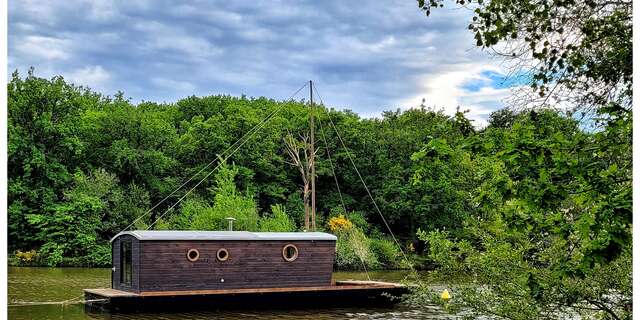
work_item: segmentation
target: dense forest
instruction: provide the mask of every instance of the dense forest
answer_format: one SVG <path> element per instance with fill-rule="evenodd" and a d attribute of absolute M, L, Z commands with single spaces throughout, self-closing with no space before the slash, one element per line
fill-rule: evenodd
<path fill-rule="evenodd" d="M 227 96 L 189 97 L 174 104 L 132 103 L 119 94 L 114 99 L 66 83 L 60 76 L 47 81 L 30 73 L 24 79 L 15 74 L 9 85 L 9 249 L 22 255 L 33 249 L 37 255 L 29 258 L 33 263 L 51 265 L 109 265 L 109 239 L 141 215 L 137 228 L 147 228 L 214 167 L 200 170 L 212 160 L 221 161 L 221 153 L 274 111 L 281 110 L 182 202 L 151 227 L 156 228 L 197 229 L 225 229 L 227 215 L 239 219 L 235 226 L 243 230 L 290 231 L 303 229 L 302 183 L 296 169 L 288 163 L 283 140 L 289 133 L 304 135 L 309 129 L 309 108 L 303 101 L 281 101 Z M 477 131 L 461 111 L 450 117 L 437 110 L 423 108 L 384 113 L 380 119 L 363 119 L 352 112 L 329 110 L 320 106 L 318 114 L 318 229 L 339 232 L 346 224 L 359 231 L 354 240 L 371 250 L 370 267 L 390 266 L 398 252 L 349 160 L 351 154 L 380 208 L 406 251 L 421 253 L 430 231 L 445 230 L 455 238 L 464 238 L 470 227 L 469 218 L 490 217 L 497 208 L 508 211 L 524 231 L 538 226 L 561 233 L 589 234 L 588 229 L 597 227 L 603 238 L 596 237 L 588 248 L 597 255 L 583 258 L 606 259 L 625 249 L 630 240 L 630 118 L 625 112 L 609 113 L 607 131 L 585 131 L 574 118 L 548 109 L 518 113 L 505 109 L 492 113 L 488 127 Z M 199 171 L 200 175 L 147 215 L 146 211 Z M 347 268 L 359 268 L 360 261 L 347 253 L 337 261 Z M 577 223 L 561 225 L 555 220 L 587 210 L 595 211 L 575 218 Z M 348 149 L 344 150 L 328 124 L 330 116 Z M 579 261 L 587 268 L 597 261 Z M 599 213 L 607 224 L 600 226 Z M 338 179 L 341 194 L 333 180 Z"/>
<path fill-rule="evenodd" d="M 602 281 L 616 279 L 616 289 L 630 289 L 631 197 L 631 113 L 622 108 L 610 108 L 598 119 L 605 124 L 596 130 L 585 130 L 571 114 L 548 110 L 514 112 L 506 108 L 492 113 L 487 127 L 478 131 L 461 111 L 452 116 L 427 108 L 387 112 L 380 118 L 364 119 L 351 112 L 331 110 L 321 106 L 317 108 L 318 140 L 318 229 L 339 234 L 337 266 L 343 268 L 407 267 L 350 163 L 350 154 L 405 252 L 411 253 L 415 267 L 443 266 L 455 270 L 472 270 L 482 277 L 496 277 L 495 269 L 518 261 L 525 284 L 535 287 L 550 277 L 550 270 L 584 281 L 566 290 L 583 290 L 591 275 Z M 22 79 L 16 72 L 9 84 L 9 243 L 14 263 L 47 265 L 104 266 L 110 263 L 109 239 L 141 215 L 136 228 L 225 229 L 227 216 L 238 217 L 237 228 L 246 230 L 291 231 L 303 229 L 302 183 L 296 169 L 288 163 L 283 140 L 288 135 L 307 134 L 309 107 L 302 101 L 275 101 L 271 99 L 223 96 L 189 97 L 172 104 L 145 102 L 134 104 L 119 94 L 113 98 L 65 82 L 61 77 L 41 79 L 31 72 Z M 222 152 L 277 109 L 278 113 L 174 209 L 166 212 L 189 188 L 182 189 L 146 216 L 145 212 L 213 160 L 222 161 Z M 343 149 L 329 122 L 333 121 L 348 149 Z M 478 250 L 484 251 L 475 261 L 465 261 Z M 197 175 L 188 187 L 206 175 L 210 168 Z M 609 290 L 608 284 L 593 290 Z"/>
<path fill-rule="evenodd" d="M 113 98 L 68 84 L 60 76 L 47 81 L 30 73 L 23 79 L 16 73 L 9 85 L 9 219 L 10 249 L 23 255 L 30 250 L 36 250 L 36 256 L 30 258 L 31 263 L 51 265 L 109 265 L 108 240 L 138 217 L 143 216 L 134 227 L 147 228 L 215 166 L 203 168 L 212 161 L 220 162 L 223 152 L 274 111 L 279 111 L 220 167 L 177 206 L 154 224 L 152 228 L 203 229 L 225 229 L 227 216 L 237 217 L 236 229 L 283 231 L 303 229 L 302 181 L 297 169 L 288 163 L 284 140 L 288 136 L 307 135 L 309 130 L 309 108 L 303 101 L 275 101 L 269 99 L 225 96 L 189 97 L 174 104 L 141 103 L 134 105 L 120 94 Z M 363 119 L 354 113 L 317 107 L 316 118 L 318 155 L 317 166 L 318 229 L 336 232 L 343 226 L 338 219 L 329 224 L 331 218 L 342 218 L 353 225 L 365 242 L 372 238 L 375 251 L 389 252 L 378 260 L 386 261 L 398 251 L 389 241 L 382 223 L 348 158 L 352 156 L 392 229 L 407 247 L 420 248 L 416 230 L 460 229 L 463 217 L 473 208 L 466 194 L 470 186 L 460 175 L 465 168 L 452 167 L 443 159 L 430 164 L 437 175 L 413 181 L 413 175 L 429 169 L 411 155 L 427 148 L 454 147 L 476 134 L 469 120 L 461 113 L 453 117 L 428 109 L 388 112 L 380 119 Z M 146 216 L 146 211 L 199 171 L 193 180 Z M 329 115 L 349 150 L 342 148 L 328 120 Z M 344 267 L 359 267 L 361 262 L 345 256 Z"/>

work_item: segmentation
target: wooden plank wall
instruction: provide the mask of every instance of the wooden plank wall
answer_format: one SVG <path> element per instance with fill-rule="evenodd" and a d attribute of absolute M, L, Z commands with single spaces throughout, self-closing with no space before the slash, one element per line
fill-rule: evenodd
<path fill-rule="evenodd" d="M 140 241 L 139 291 L 227 289 L 243 288 L 321 286 L 330 285 L 335 254 L 335 241 Z M 298 258 L 292 262 L 285 261 L 282 256 L 282 248 L 290 242 L 298 247 Z M 229 260 L 222 262 L 216 260 L 216 253 L 221 247 L 229 251 Z M 199 260 L 195 262 L 189 261 L 186 256 L 190 248 L 196 248 L 200 254 Z"/>
<path fill-rule="evenodd" d="M 112 242 L 112 288 L 125 291 L 134 292 L 139 292 L 140 274 L 140 241 L 135 237 L 128 235 L 124 235 L 119 237 Z M 132 241 L 132 282 L 131 286 L 120 283 L 120 242 L 123 241 Z"/>

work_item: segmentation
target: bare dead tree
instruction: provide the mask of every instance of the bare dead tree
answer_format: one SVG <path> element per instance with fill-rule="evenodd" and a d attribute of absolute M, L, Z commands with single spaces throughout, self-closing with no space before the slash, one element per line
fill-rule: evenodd
<path fill-rule="evenodd" d="M 310 224 L 310 218 L 315 221 L 315 216 L 311 217 L 310 199 L 311 193 L 310 184 L 311 180 L 312 168 L 317 150 L 312 151 L 308 134 L 299 135 L 299 139 L 297 139 L 289 132 L 284 139 L 285 147 L 287 153 L 290 159 L 287 163 L 298 168 L 303 184 L 302 190 L 305 215 L 305 230 L 309 230 Z"/>

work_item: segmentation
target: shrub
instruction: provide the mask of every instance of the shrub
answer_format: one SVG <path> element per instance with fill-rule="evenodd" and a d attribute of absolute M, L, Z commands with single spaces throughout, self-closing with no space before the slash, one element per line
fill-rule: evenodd
<path fill-rule="evenodd" d="M 372 238 L 370 241 L 371 252 L 375 255 L 382 267 L 390 269 L 400 268 L 402 261 L 402 257 L 396 244 L 392 240 L 385 238 Z"/>
<path fill-rule="evenodd" d="M 25 252 L 23 252 L 19 250 L 15 253 L 15 258 L 14 262 L 19 265 L 31 265 L 35 263 L 37 261 L 38 255 L 37 251 L 33 249 Z"/>
<path fill-rule="evenodd" d="M 375 255 L 371 252 L 370 241 L 362 231 L 354 228 L 338 233 L 336 264 L 337 269 L 350 270 L 359 270 L 363 269 L 363 264 L 368 269 L 376 269 L 380 266 Z"/>
<path fill-rule="evenodd" d="M 346 213 L 346 218 L 356 227 L 364 232 L 364 233 L 369 234 L 370 230 L 370 226 L 366 219 L 362 213 L 358 211 L 351 211 Z"/>
<path fill-rule="evenodd" d="M 285 207 L 281 205 L 272 205 L 271 208 L 272 214 L 268 216 L 260 218 L 259 225 L 259 230 L 265 232 L 288 232 L 295 231 L 296 227 L 292 220 L 285 211 Z"/>
<path fill-rule="evenodd" d="M 369 269 L 379 268 L 380 265 L 375 254 L 371 251 L 371 240 L 366 236 L 362 230 L 354 226 L 352 222 L 343 215 L 339 215 L 329 219 L 327 224 L 329 229 L 336 234 L 338 238 L 336 246 L 336 260 L 335 264 L 338 269 L 355 270 L 363 269 L 364 266 Z"/>
<path fill-rule="evenodd" d="M 335 232 L 333 233 L 345 232 L 353 228 L 353 223 L 349 220 L 343 215 L 342 214 L 335 217 L 330 218 L 327 224 L 330 231 Z"/>
<path fill-rule="evenodd" d="M 160 220 L 155 225 L 157 229 L 198 230 L 226 230 L 228 227 L 227 217 L 232 217 L 236 219 L 234 223 L 234 230 L 256 231 L 258 228 L 259 218 L 256 203 L 252 195 L 247 192 L 238 192 L 234 179 L 239 170 L 234 166 L 229 166 L 222 164 L 215 176 L 216 186 L 213 190 L 215 194 L 212 206 L 208 201 L 198 198 L 188 199 L 183 203 L 179 212 L 169 217 L 167 221 Z"/>
<path fill-rule="evenodd" d="M 45 244 L 40 248 L 40 254 L 42 259 L 42 263 L 46 265 L 51 267 L 60 265 L 64 259 L 63 256 L 63 252 L 64 250 L 62 246 L 57 244 L 53 242 L 49 242 Z"/>
<path fill-rule="evenodd" d="M 110 243 L 106 243 L 104 244 L 99 244 L 92 246 L 85 258 L 85 261 L 81 264 L 84 266 L 111 266 L 111 259 L 112 249 Z"/>
<path fill-rule="evenodd" d="M 214 202 L 211 212 L 211 214 L 219 229 L 225 229 L 227 225 L 226 217 L 231 217 L 235 218 L 234 229 L 239 230 L 254 231 L 258 229 L 258 222 L 259 218 L 258 214 L 257 205 L 252 195 L 247 192 L 238 192 L 235 182 L 235 178 L 238 173 L 238 168 L 234 165 L 230 166 L 222 165 L 216 175 L 216 184 Z M 205 225 L 209 223 L 207 217 L 200 217 L 206 219 L 204 220 L 195 218 L 196 225 L 201 224 Z"/>

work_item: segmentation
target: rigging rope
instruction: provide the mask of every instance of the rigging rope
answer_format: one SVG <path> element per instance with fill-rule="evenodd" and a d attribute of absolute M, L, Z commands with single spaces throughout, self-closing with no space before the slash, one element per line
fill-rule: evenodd
<path fill-rule="evenodd" d="M 76 304 L 95 303 L 102 302 L 106 302 L 109 300 L 107 299 L 92 299 L 90 300 L 86 300 L 68 301 L 70 302 L 65 301 L 55 302 L 56 301 L 34 302 L 20 302 L 12 304 L 8 304 L 7 307 L 21 307 L 28 306 L 51 305 L 63 305 L 61 306 Z"/>
<path fill-rule="evenodd" d="M 163 203 L 190 182 L 197 176 L 213 164 L 216 160 L 220 160 L 221 156 L 217 159 L 214 159 L 202 168 L 181 185 L 164 198 L 150 209 L 136 218 L 133 222 L 119 232 L 122 232 L 128 229 L 145 216 L 150 213 L 161 204 Z M 268 115 L 257 125 L 248 131 L 239 139 L 221 153 L 223 155 L 233 148 L 246 137 L 251 136 L 265 123 L 269 121 L 274 115 L 282 109 L 283 105 L 273 111 Z M 309 84 L 305 82 L 306 83 L 302 86 L 290 96 L 288 100 L 292 99 L 303 89 Z M 234 150 L 230 155 L 225 158 L 226 161 L 234 152 L 248 140 L 248 138 Z M 221 165 L 219 163 L 205 178 L 205 179 Z M 169 210 L 172 208 L 184 198 L 184 195 L 177 203 L 172 206 Z M 196 186 L 197 186 L 203 181 L 201 180 Z M 158 219 L 153 222 L 155 224 Z M 163 215 L 166 214 L 167 210 Z M 147 230 L 151 227 L 150 225 Z"/>
<path fill-rule="evenodd" d="M 329 149 L 329 146 L 326 140 L 326 138 L 322 124 L 320 119 L 318 117 L 318 121 L 323 141 L 325 144 L 327 155 L 330 165 L 332 171 L 339 196 L 340 201 L 343 208 L 346 214 L 346 206 L 342 196 L 341 190 L 338 182 L 336 174 L 331 157 Z"/>
<path fill-rule="evenodd" d="M 257 125 L 255 126 L 238 140 L 234 145 L 236 145 L 238 141 L 243 141 L 234 148 L 228 155 L 223 158 L 219 156 L 219 161 L 217 165 L 195 185 L 190 189 L 180 198 L 171 206 L 163 213 L 154 220 L 146 229 L 147 231 L 152 227 L 163 217 L 185 198 L 193 191 L 212 174 L 234 154 L 260 129 L 270 120 L 281 110 L 283 109 L 286 104 L 282 104 L 273 111 L 266 117 Z M 306 83 L 290 96 L 289 101 L 303 89 L 308 85 Z M 223 154 L 227 152 L 231 147 L 223 151 Z"/>
<path fill-rule="evenodd" d="M 355 163 L 351 154 L 345 144 L 331 117 L 328 108 L 326 112 L 331 126 L 334 130 L 353 167 L 366 191 L 374 206 L 374 207 L 381 218 L 385 226 L 389 232 L 392 238 L 398 247 L 405 261 L 410 268 L 414 276 L 419 283 L 421 283 L 420 279 L 399 242 L 396 237 L 386 219 L 381 211 L 378 206 L 368 187 Z M 315 92 L 319 99 L 322 105 L 325 105 L 317 89 L 314 84 L 312 84 Z"/>
<path fill-rule="evenodd" d="M 328 143 L 327 142 L 323 126 L 321 120 L 318 118 L 317 120 L 319 125 L 322 138 L 323 142 L 324 142 L 327 154 L 327 158 L 328 158 L 337 189 L 339 196 L 341 204 L 345 214 L 347 213 L 345 202 L 344 202 L 336 174 L 331 157 Z M 362 265 L 368 280 L 371 281 L 371 279 L 366 266 L 364 259 L 358 254 L 357 255 L 360 259 Z"/>

